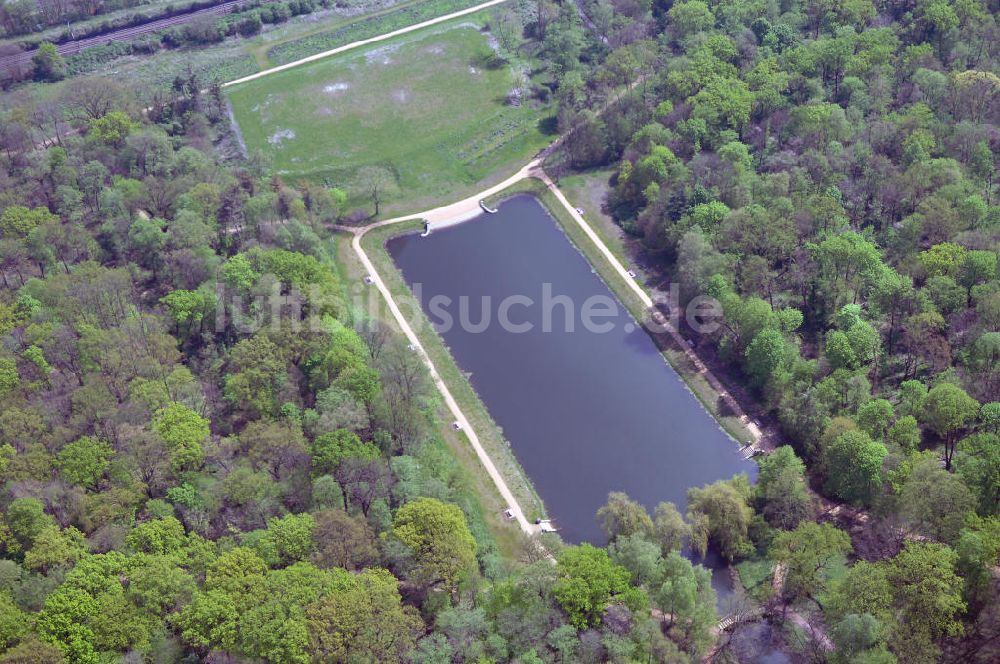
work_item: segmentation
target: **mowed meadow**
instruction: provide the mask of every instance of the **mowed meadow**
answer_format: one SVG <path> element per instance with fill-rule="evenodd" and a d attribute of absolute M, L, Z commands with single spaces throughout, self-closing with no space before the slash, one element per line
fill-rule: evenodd
<path fill-rule="evenodd" d="M 518 166 L 551 140 L 541 132 L 546 109 L 528 101 L 518 107 L 507 102 L 513 88 L 528 84 L 515 67 L 496 58 L 488 34 L 467 19 L 458 23 L 436 27 L 235 86 L 226 92 L 248 151 L 260 151 L 269 158 L 271 171 L 288 179 L 305 178 L 346 189 L 353 205 L 371 205 L 372 188 L 377 186 L 386 211 L 444 202 L 494 173 Z"/>

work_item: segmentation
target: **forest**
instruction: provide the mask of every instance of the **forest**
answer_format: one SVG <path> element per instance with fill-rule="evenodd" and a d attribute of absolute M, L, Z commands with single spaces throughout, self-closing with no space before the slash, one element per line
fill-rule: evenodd
<path fill-rule="evenodd" d="M 522 29 L 537 67 L 528 94 L 537 104 L 555 102 L 565 143 L 549 169 L 569 174 L 610 169 L 605 210 L 687 301 L 704 294 L 722 303 L 716 331 L 695 336 L 697 349 L 764 424 L 770 448 L 752 485 L 743 475 L 689 491 L 686 509 L 664 502 L 651 513 L 619 492 L 596 514 L 608 545 L 502 544 L 471 478 L 445 442 L 439 394 L 403 336 L 355 305 L 330 224 L 367 219 L 334 183 L 283 180 L 260 154 L 238 155 L 219 82 L 180 76 L 169 89 L 134 87 L 111 76 L 76 76 L 53 49 L 36 58 L 34 78 L 0 99 L 0 663 L 213 662 L 623 662 L 748 661 L 739 627 L 719 631 L 720 610 L 709 571 L 683 553 L 712 550 L 734 564 L 745 591 L 721 613 L 772 626 L 775 641 L 796 662 L 993 662 L 1000 656 L 1000 210 L 997 169 L 1000 158 L 1000 7 L 996 0 L 563 1 L 539 0 L 493 10 L 493 30 Z"/>

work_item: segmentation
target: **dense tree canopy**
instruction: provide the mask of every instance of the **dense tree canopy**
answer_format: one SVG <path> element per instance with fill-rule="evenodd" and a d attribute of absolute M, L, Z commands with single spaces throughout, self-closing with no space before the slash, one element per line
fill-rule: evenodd
<path fill-rule="evenodd" d="M 717 634 L 720 612 L 746 618 L 757 604 L 787 651 L 832 662 L 996 661 L 1000 495 L 1000 177 L 1000 54 L 995 0 L 718 2 L 508 2 L 481 18 L 496 40 L 493 65 L 516 73 L 516 101 L 552 114 L 539 128 L 562 133 L 561 149 L 544 153 L 547 173 L 580 177 L 606 213 L 628 236 L 622 250 L 657 283 L 677 284 L 681 309 L 699 295 L 719 301 L 719 324 L 681 331 L 766 432 L 756 485 L 743 475 L 689 490 L 686 505 L 645 505 L 615 492 L 596 516 L 609 546 L 524 542 L 446 439 L 433 381 L 391 323 L 354 301 L 357 273 L 328 224 L 360 222 L 341 181 L 290 181 L 259 155 L 239 155 L 221 87 L 192 70 L 171 83 L 134 85 L 115 73 L 116 48 L 138 59 L 168 43 L 177 61 L 218 55 L 190 45 L 246 37 L 318 8 L 337 10 L 329 0 L 250 3 L 234 14 L 65 58 L 35 30 L 136 4 L 9 2 L 0 7 L 0 29 L 39 44 L 29 64 L 0 75 L 0 445 L 0 662 L 223 661 L 630 662 L 740 659 L 749 629 L 740 622 Z M 742 588 L 719 607 L 708 569 L 688 559 L 689 551 L 722 554 Z M 801 644 L 803 622 L 830 639 Z M 478 146 L 477 163 L 493 162 L 492 146 Z M 83 64 L 104 75 L 80 76 Z"/>

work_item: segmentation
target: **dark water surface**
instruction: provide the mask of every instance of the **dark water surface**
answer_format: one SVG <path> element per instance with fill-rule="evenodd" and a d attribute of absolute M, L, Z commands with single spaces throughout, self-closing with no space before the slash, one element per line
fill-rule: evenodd
<path fill-rule="evenodd" d="M 686 489 L 744 472 L 754 476 L 755 464 L 741 460 L 735 442 L 725 434 L 663 359 L 649 336 L 637 325 L 535 197 L 520 195 L 503 202 L 498 211 L 424 237 L 409 235 L 391 239 L 386 247 L 433 323 L 445 320 L 437 312 L 445 310 L 456 322 L 441 335 L 508 440 L 566 542 L 605 543 L 594 516 L 610 491 L 623 490 L 651 510 L 661 501 L 672 501 L 684 512 Z M 516 324 L 533 323 L 531 332 L 506 331 L 497 321 L 501 301 L 511 295 L 527 296 L 536 302 L 532 307 L 513 301 L 507 319 Z M 592 305 L 599 311 L 609 308 L 613 316 L 592 319 L 611 328 L 610 332 L 589 331 L 582 326 L 582 305 L 596 295 L 602 300 Z M 466 320 L 474 324 L 491 314 L 490 324 L 481 331 L 464 330 L 460 323 L 460 298 L 467 295 Z M 565 294 L 576 309 L 571 331 L 566 323 L 566 307 L 552 300 Z M 434 309 L 431 299 L 438 294 L 451 297 L 451 306 Z M 543 305 L 548 283 L 550 306 Z M 484 312 L 483 296 L 491 298 Z"/>

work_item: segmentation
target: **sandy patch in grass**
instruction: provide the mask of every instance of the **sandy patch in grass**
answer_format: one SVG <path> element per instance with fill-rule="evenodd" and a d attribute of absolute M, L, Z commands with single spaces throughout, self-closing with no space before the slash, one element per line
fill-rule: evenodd
<path fill-rule="evenodd" d="M 350 88 L 350 84 L 343 82 L 335 82 L 324 86 L 323 91 L 328 94 L 335 95 L 339 93 L 347 90 Z"/>
<path fill-rule="evenodd" d="M 267 138 L 267 142 L 272 145 L 280 146 L 283 141 L 294 139 L 296 135 L 295 131 L 288 129 L 280 129 Z"/>
<path fill-rule="evenodd" d="M 405 104 L 409 101 L 410 95 L 410 91 L 406 89 L 396 89 L 391 94 L 393 99 L 399 103 Z"/>
<path fill-rule="evenodd" d="M 375 64 L 388 65 L 394 62 L 389 56 L 400 48 L 398 44 L 390 44 L 365 52 L 364 56 L 368 64 Z"/>

